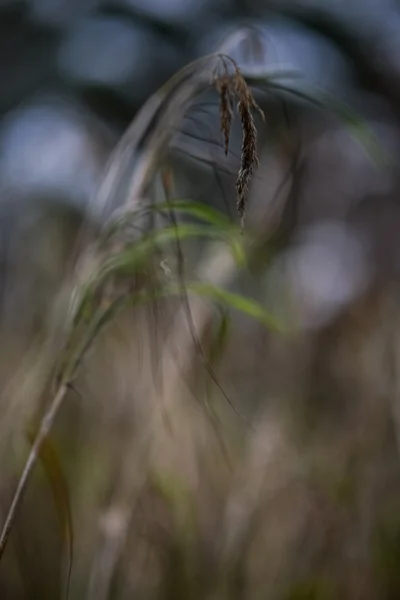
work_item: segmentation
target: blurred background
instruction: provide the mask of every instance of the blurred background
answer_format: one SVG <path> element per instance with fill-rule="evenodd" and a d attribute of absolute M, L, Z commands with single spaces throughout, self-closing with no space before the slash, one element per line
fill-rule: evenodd
<path fill-rule="evenodd" d="M 253 74 L 274 71 L 287 72 L 291 86 L 306 92 L 308 86 L 315 86 L 348 103 L 363 118 L 393 159 L 398 151 L 399 94 L 397 44 L 398 7 L 396 2 L 353 1 L 349 6 L 340 1 L 312 2 L 288 1 L 270 2 L 217 0 L 85 1 L 37 0 L 30 2 L 9 1 L 1 2 L 1 79 L 0 181 L 3 222 L 9 223 L 16 203 L 37 204 L 37 197 L 50 198 L 49 203 L 75 212 L 75 217 L 94 214 L 93 197 L 109 154 L 143 102 L 180 68 L 195 58 L 214 51 L 226 35 L 244 26 L 258 28 L 261 46 L 256 53 L 246 41 L 238 43 L 234 57 Z M 396 268 L 396 234 L 386 232 L 387 225 L 395 228 L 397 168 L 377 169 L 339 124 L 291 95 L 283 103 L 272 94 L 263 100 L 263 108 L 268 105 L 269 129 L 263 148 L 273 154 L 274 163 L 259 172 L 261 193 L 290 166 L 293 144 L 301 146 L 304 182 L 298 217 L 303 226 L 320 219 L 343 223 L 351 213 L 358 233 L 385 244 L 378 253 L 388 268 Z M 232 145 L 232 152 L 221 173 L 214 174 L 222 159 L 214 99 L 203 99 L 184 122 L 172 148 L 181 167 L 179 194 L 209 202 L 221 209 L 235 212 L 232 201 L 226 202 L 233 190 L 232 172 L 237 168 L 240 144 Z M 361 285 L 365 264 L 345 287 Z M 286 140 L 273 148 L 271 128 Z M 331 244 L 342 244 L 330 230 Z M 270 204 L 265 200 L 257 203 L 268 212 Z M 389 206 L 381 212 L 383 197 Z M 39 248 L 33 255 L 39 260 Z"/>
<path fill-rule="evenodd" d="M 288 337 L 265 331 L 261 325 L 237 313 L 218 371 L 222 386 L 248 420 L 261 425 L 252 436 L 215 391 L 235 469 L 227 468 L 216 434 L 194 407 L 181 407 L 173 436 L 163 422 L 152 443 L 140 438 L 155 396 L 189 395 L 173 377 L 156 384 L 152 381 L 152 348 L 159 322 L 145 313 L 125 317 L 95 351 L 55 433 L 54 441 L 68 484 L 74 525 L 74 557 L 70 599 L 230 598 L 293 600 L 365 599 L 394 600 L 400 597 L 400 455 L 400 328 L 400 170 L 400 3 L 396 0 L 25 0 L 0 0 L 0 290 L 2 417 L 0 512 L 3 523 L 26 451 L 20 438 L 31 394 L 40 398 L 41 380 L 29 368 L 43 344 L 43 329 L 68 266 L 81 225 L 87 222 L 96 232 L 105 217 L 96 205 L 96 193 L 112 150 L 146 100 L 188 62 L 215 51 L 227 36 L 240 32 L 230 52 L 247 75 L 266 117 L 265 126 L 258 122 L 260 163 L 250 190 L 246 227 L 260 247 L 250 273 L 235 275 L 230 287 L 257 300 L 294 333 Z M 223 153 L 216 94 L 207 93 L 198 98 L 183 119 L 169 147 L 168 159 L 173 168 L 176 196 L 212 205 L 237 223 L 235 180 L 240 164 L 240 127 L 235 123 L 229 155 Z M 9 547 L 0 564 L 0 597 L 9 600 L 63 598 L 65 539 L 44 474 L 39 471 L 28 493 Z M 204 242 L 188 250 L 189 269 L 215 272 L 228 267 L 211 264 L 215 249 Z M 199 395 L 208 386 L 189 370 Z M 171 481 L 153 479 L 166 469 L 175 473 Z M 111 190 L 111 208 L 118 208 L 124 200 Z M 257 85 L 273 76 L 276 87 Z M 189 486 L 185 497 L 179 477 Z"/>

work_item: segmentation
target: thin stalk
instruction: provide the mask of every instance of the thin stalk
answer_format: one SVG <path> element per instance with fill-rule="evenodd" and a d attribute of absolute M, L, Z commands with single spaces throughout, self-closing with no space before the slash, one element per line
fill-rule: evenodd
<path fill-rule="evenodd" d="M 22 473 L 4 524 L 0 538 L 0 560 L 1 560 L 8 541 L 13 524 L 27 488 L 29 480 L 37 461 L 40 449 L 45 439 L 51 430 L 60 407 L 63 401 L 68 388 L 68 384 L 64 383 L 59 387 L 57 392 L 54 397 L 52 402 L 42 420 L 41 425 L 33 444 L 28 458 Z"/>

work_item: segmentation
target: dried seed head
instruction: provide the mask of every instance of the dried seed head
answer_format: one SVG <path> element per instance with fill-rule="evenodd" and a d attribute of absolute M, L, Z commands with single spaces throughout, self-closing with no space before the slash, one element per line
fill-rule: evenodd
<path fill-rule="evenodd" d="M 226 74 L 217 81 L 217 87 L 220 97 L 220 116 L 221 130 L 224 140 L 224 146 L 225 154 L 227 154 L 229 146 L 231 128 L 233 119 L 233 97 L 231 87 L 230 75 Z"/>
<path fill-rule="evenodd" d="M 257 150 L 257 132 L 252 111 L 257 111 L 263 120 L 265 120 L 263 111 L 257 104 L 240 71 L 234 62 L 234 73 L 229 73 L 226 63 L 223 61 L 224 72 L 222 76 L 216 77 L 215 84 L 220 97 L 220 109 L 221 129 L 224 139 L 225 154 L 228 150 L 233 113 L 233 97 L 238 101 L 237 108 L 242 126 L 242 139 L 241 164 L 236 182 L 237 200 L 237 208 L 243 228 L 247 198 L 248 187 L 255 168 L 259 165 Z"/>
<path fill-rule="evenodd" d="M 243 136 L 242 139 L 241 165 L 236 183 L 237 199 L 237 211 L 243 223 L 245 214 L 246 202 L 249 183 L 254 170 L 258 166 L 259 162 L 257 152 L 257 131 L 255 126 L 253 117 L 246 98 L 242 98 L 238 104 L 238 111 L 241 119 Z"/>

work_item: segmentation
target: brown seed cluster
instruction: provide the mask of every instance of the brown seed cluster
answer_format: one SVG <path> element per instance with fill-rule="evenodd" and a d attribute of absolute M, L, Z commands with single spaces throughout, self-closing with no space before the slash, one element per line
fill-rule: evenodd
<path fill-rule="evenodd" d="M 224 74 L 222 77 L 216 80 L 216 85 L 220 98 L 220 114 L 221 130 L 224 140 L 224 146 L 225 154 L 228 154 L 231 127 L 234 113 L 233 112 L 234 106 L 232 89 L 231 88 L 231 78 L 228 74 Z"/>
<path fill-rule="evenodd" d="M 237 201 L 237 209 L 243 228 L 247 199 L 248 187 L 254 170 L 259 164 L 257 149 L 257 132 L 252 111 L 258 112 L 264 121 L 265 116 L 263 112 L 256 102 L 249 88 L 236 63 L 230 61 L 233 65 L 233 72 L 230 72 L 224 59 L 223 61 L 223 74 L 215 77 L 215 85 L 220 97 L 220 115 L 221 131 L 223 136 L 225 153 L 227 154 L 228 150 L 232 123 L 234 114 L 234 101 L 237 100 L 237 109 L 242 127 L 242 138 L 241 163 L 236 183 Z"/>

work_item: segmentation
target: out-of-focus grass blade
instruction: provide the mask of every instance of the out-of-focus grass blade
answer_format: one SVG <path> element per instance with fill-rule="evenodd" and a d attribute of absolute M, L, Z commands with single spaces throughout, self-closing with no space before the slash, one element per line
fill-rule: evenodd
<path fill-rule="evenodd" d="M 271 90 L 288 94 L 298 98 L 325 111 L 329 111 L 337 116 L 348 128 L 352 134 L 359 142 L 373 162 L 379 167 L 386 167 L 390 162 L 390 158 L 380 143 L 377 137 L 362 118 L 346 104 L 327 92 L 312 88 L 305 90 L 299 89 L 275 82 L 268 81 L 264 84 Z"/>
<path fill-rule="evenodd" d="M 193 497 L 181 479 L 176 474 L 163 472 L 163 473 L 154 473 L 153 478 L 154 485 L 161 495 L 167 502 L 172 511 L 174 521 L 180 543 L 185 551 L 186 558 L 188 558 L 190 553 L 193 548 L 193 542 L 197 534 L 196 519 L 193 501 Z"/>
<path fill-rule="evenodd" d="M 69 493 L 66 478 L 54 447 L 50 439 L 48 437 L 41 446 L 39 452 L 38 458 L 43 468 L 51 489 L 55 506 L 57 510 L 62 529 L 64 539 L 68 553 L 68 563 L 66 589 L 66 593 L 65 597 L 68 598 L 73 559 L 73 527 Z M 37 432 L 37 428 L 32 426 L 27 429 L 26 435 L 30 444 L 33 445 Z"/>
<path fill-rule="evenodd" d="M 95 313 L 88 327 L 86 336 L 70 360 L 70 368 L 67 373 L 74 373 L 77 365 L 89 347 L 100 330 L 121 310 L 128 306 L 136 306 L 160 299 L 182 294 L 182 290 L 179 284 L 174 283 L 162 286 L 158 289 L 151 292 L 143 290 L 131 296 L 122 297 L 111 303 L 109 307 L 101 309 Z M 185 282 L 185 288 L 189 291 L 208 298 L 225 308 L 233 308 L 259 321 L 269 329 L 284 333 L 284 328 L 273 315 L 266 310 L 262 305 L 251 299 L 241 295 L 233 293 L 208 283 L 194 282 Z"/>
<path fill-rule="evenodd" d="M 283 332 L 283 328 L 276 318 L 264 308 L 261 304 L 249 298 L 226 290 L 208 283 L 197 282 L 193 283 L 188 282 L 187 285 L 187 290 L 208 298 L 220 304 L 237 310 L 259 321 L 269 329 Z"/>
<path fill-rule="evenodd" d="M 163 584 L 163 592 L 161 596 L 162 600 L 174 600 L 178 598 L 192 598 L 198 596 L 198 582 L 196 576 L 199 561 L 198 548 L 198 526 L 193 495 L 180 478 L 174 473 L 164 473 L 156 473 L 153 477 L 155 488 L 165 503 L 170 512 L 173 524 L 172 541 L 174 551 L 170 553 L 167 565 L 167 575 Z"/>
<path fill-rule="evenodd" d="M 106 261 L 103 267 L 101 275 L 103 276 L 113 272 L 123 272 L 135 270 L 138 266 L 142 265 L 149 256 L 160 247 L 172 242 L 180 241 L 188 238 L 201 237 L 206 237 L 215 239 L 219 239 L 224 237 L 223 233 L 217 228 L 209 225 L 183 224 L 178 224 L 177 226 L 167 227 L 153 233 L 136 244 L 119 253 Z"/>
<path fill-rule="evenodd" d="M 113 274 L 134 274 L 136 270 L 143 266 L 160 247 L 186 238 L 195 237 L 199 237 L 222 238 L 221 233 L 215 228 L 209 225 L 181 224 L 176 226 L 166 227 L 152 233 L 143 238 L 136 243 L 128 246 L 123 250 L 107 259 L 100 267 L 98 271 L 86 285 L 82 292 L 76 308 L 75 318 L 75 322 L 89 318 L 91 314 L 91 302 L 96 290 L 104 281 L 109 276 Z"/>
<path fill-rule="evenodd" d="M 153 211 L 162 212 L 174 211 L 183 213 L 211 224 L 222 229 L 233 230 L 236 228 L 234 222 L 228 218 L 221 212 L 213 208 L 202 203 L 184 199 L 180 200 L 173 200 L 148 206 L 138 207 L 131 211 L 127 211 L 112 220 L 106 227 L 104 233 L 104 239 L 107 239 L 120 230 L 126 225 L 133 225 L 135 219 L 144 213 Z"/>
<path fill-rule="evenodd" d="M 143 206 L 138 206 L 131 210 L 126 209 L 122 212 L 112 216 L 106 224 L 105 224 L 100 241 L 100 247 L 116 234 L 122 230 L 127 226 L 135 226 L 135 222 L 142 218 L 146 213 L 150 213 L 155 207 L 147 205 Z"/>
<path fill-rule="evenodd" d="M 221 307 L 220 312 L 220 317 L 215 334 L 212 341 L 211 346 L 208 352 L 208 362 L 213 368 L 220 360 L 223 355 L 230 329 L 231 323 L 231 318 L 229 312 L 225 307 Z M 211 389 L 213 382 L 210 378 L 207 379 L 206 396 L 207 404 L 210 411 L 214 410 L 210 401 L 211 393 Z"/>
<path fill-rule="evenodd" d="M 161 204 L 156 208 L 167 211 L 171 210 L 183 213 L 196 218 L 200 219 L 220 228 L 231 230 L 235 228 L 234 223 L 221 212 L 209 206 L 199 202 L 194 202 L 187 200 L 176 200 Z"/>
<path fill-rule="evenodd" d="M 231 319 L 229 313 L 224 306 L 222 307 L 219 321 L 216 333 L 211 345 L 209 352 L 209 362 L 213 364 L 218 361 L 221 357 L 223 353 L 229 332 L 230 327 L 231 323 Z"/>
<path fill-rule="evenodd" d="M 342 120 L 352 134 L 359 142 L 376 165 L 380 167 L 385 167 L 390 164 L 391 158 L 380 142 L 376 135 L 362 118 L 346 104 L 340 101 L 332 95 L 325 92 L 322 96 L 322 102 L 335 114 Z"/>
<path fill-rule="evenodd" d="M 155 210 L 162 212 L 169 210 L 181 212 L 206 222 L 204 224 L 188 223 L 180 223 L 154 231 L 105 261 L 98 273 L 86 287 L 76 310 L 76 322 L 82 319 L 88 319 L 90 315 L 90 306 L 95 288 L 109 275 L 113 273 L 124 274 L 134 273 L 136 269 L 144 265 L 151 256 L 163 246 L 189 238 L 200 237 L 224 240 L 230 247 L 233 255 L 238 266 L 243 266 L 247 263 L 243 245 L 244 239 L 240 232 L 239 228 L 220 212 L 203 204 L 182 200 L 162 204 L 145 210 Z M 123 227 L 124 219 L 114 222 L 106 235 L 111 235 L 118 230 L 118 226 Z M 130 218 L 135 217 L 131 213 Z"/>
<path fill-rule="evenodd" d="M 202 220 L 214 227 L 220 233 L 220 237 L 225 237 L 231 248 L 233 255 L 238 266 L 244 266 L 246 262 L 244 247 L 244 237 L 239 226 L 221 212 L 211 207 L 201 203 L 184 200 L 179 200 L 161 204 L 157 209 L 164 211 L 170 210 L 182 213 L 197 219 Z"/>
<path fill-rule="evenodd" d="M 155 168 L 167 144 L 172 137 L 176 127 L 192 102 L 200 93 L 211 86 L 216 68 L 224 60 L 230 60 L 227 55 L 231 50 L 231 41 L 227 40 L 225 47 L 227 51 L 214 53 L 197 59 L 183 68 L 162 86 L 143 106 L 113 152 L 106 169 L 106 173 L 97 195 L 96 204 L 100 210 L 109 210 L 111 205 L 123 205 L 125 199 L 142 198 L 145 189 L 154 173 Z M 136 157 L 136 166 L 132 173 L 132 157 Z"/>
<path fill-rule="evenodd" d="M 269 91 L 275 91 L 290 95 L 317 107 L 322 110 L 329 111 L 337 116 L 349 129 L 354 136 L 361 144 L 373 162 L 379 167 L 385 167 L 390 162 L 390 158 L 383 148 L 376 136 L 363 119 L 345 103 L 326 91 L 311 86 L 293 87 L 278 81 L 279 77 L 271 77 L 267 74 L 264 75 L 246 77 L 247 82 L 251 85 L 262 87 Z"/>

